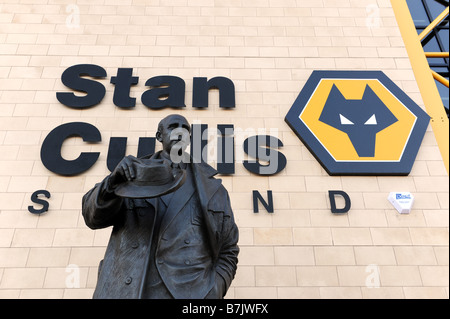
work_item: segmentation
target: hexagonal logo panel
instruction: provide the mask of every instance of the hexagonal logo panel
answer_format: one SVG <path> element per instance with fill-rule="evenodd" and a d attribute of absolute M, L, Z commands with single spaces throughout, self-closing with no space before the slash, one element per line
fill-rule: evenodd
<path fill-rule="evenodd" d="M 314 71 L 292 107 L 284 119 L 330 175 L 406 175 L 410 173 L 430 120 L 428 115 L 381 71 Z"/>

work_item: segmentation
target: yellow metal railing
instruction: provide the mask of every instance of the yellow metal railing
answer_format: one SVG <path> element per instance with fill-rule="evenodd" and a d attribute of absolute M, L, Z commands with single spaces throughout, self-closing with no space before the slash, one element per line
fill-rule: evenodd
<path fill-rule="evenodd" d="M 437 26 L 449 15 L 449 7 L 448 7 L 428 26 L 419 36 L 419 40 L 421 41 Z"/>
<path fill-rule="evenodd" d="M 449 15 L 449 6 L 418 36 L 417 31 L 411 16 L 406 0 L 391 0 L 392 7 L 394 11 L 411 63 L 416 80 L 418 84 L 427 113 L 431 116 L 431 125 L 443 159 L 448 174 L 449 171 L 449 121 L 440 95 L 435 80 L 449 87 L 449 81 L 430 68 L 427 58 L 449 58 L 449 52 L 424 52 L 421 42 L 424 39 Z"/>
<path fill-rule="evenodd" d="M 429 58 L 449 58 L 449 52 L 425 52 L 426 57 Z"/>
<path fill-rule="evenodd" d="M 419 36 L 419 41 L 423 41 L 427 35 L 435 29 L 449 14 L 449 7 L 447 7 L 439 16 L 424 29 Z M 449 57 L 449 53 L 447 52 L 426 52 L 425 54 L 427 58 L 447 58 Z M 449 80 L 446 79 L 438 73 L 432 70 L 431 71 L 434 79 L 438 81 L 442 84 L 446 86 L 448 89 L 449 85 Z"/>
<path fill-rule="evenodd" d="M 449 86 L 449 80 L 448 80 L 442 76 L 438 73 L 433 70 L 431 70 L 433 76 L 435 80 L 439 81 L 440 83 L 444 85 L 448 88 Z"/>

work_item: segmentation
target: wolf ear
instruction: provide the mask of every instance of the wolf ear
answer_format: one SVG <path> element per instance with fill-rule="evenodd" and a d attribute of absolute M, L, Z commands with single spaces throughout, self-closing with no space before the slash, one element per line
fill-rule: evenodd
<path fill-rule="evenodd" d="M 362 100 L 365 104 L 369 106 L 370 110 L 370 113 L 374 115 L 376 119 L 374 122 L 372 118 L 368 119 L 369 124 L 374 125 L 376 124 L 379 130 L 380 131 L 390 126 L 398 121 L 398 120 L 395 116 L 390 110 L 372 89 L 369 85 L 366 85 L 364 95 Z"/>
<path fill-rule="evenodd" d="M 334 102 L 346 101 L 345 97 L 343 95 L 334 83 L 333 86 L 329 95 L 328 99 L 329 99 Z"/>
<path fill-rule="evenodd" d="M 362 100 L 364 101 L 371 100 L 375 97 L 376 99 L 380 99 L 378 97 L 369 85 L 367 83 Z"/>

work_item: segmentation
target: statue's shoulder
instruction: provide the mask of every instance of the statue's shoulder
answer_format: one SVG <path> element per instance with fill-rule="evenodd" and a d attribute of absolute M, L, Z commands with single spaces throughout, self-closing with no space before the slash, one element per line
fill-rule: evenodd
<path fill-rule="evenodd" d="M 161 157 L 158 155 L 162 152 L 155 152 L 157 153 L 153 153 L 146 155 L 145 155 L 141 157 L 138 158 L 142 159 L 146 159 L 157 158 Z"/>
<path fill-rule="evenodd" d="M 200 162 L 202 163 L 193 163 L 193 167 L 194 165 L 197 169 L 197 171 L 203 175 L 208 178 L 216 179 L 215 177 L 218 173 L 218 171 L 208 164 L 204 162 Z"/>

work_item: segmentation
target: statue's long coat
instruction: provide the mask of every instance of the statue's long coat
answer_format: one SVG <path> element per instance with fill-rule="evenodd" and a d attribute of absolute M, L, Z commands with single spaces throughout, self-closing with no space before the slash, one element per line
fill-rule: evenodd
<path fill-rule="evenodd" d="M 156 267 L 163 282 L 173 297 L 179 299 L 223 298 L 235 275 L 239 250 L 237 244 L 239 235 L 231 207 L 228 193 L 219 179 L 212 177 L 218 173 L 206 163 L 197 164 L 188 164 L 186 183 L 176 192 L 177 198 L 173 197 L 161 223 L 155 257 Z M 97 285 L 94 294 L 94 298 L 142 298 L 148 269 L 148 262 L 153 233 L 154 218 L 158 200 L 154 199 L 131 199 L 118 197 L 108 190 L 108 176 L 83 197 L 83 216 L 88 227 L 92 229 L 99 229 L 113 226 L 111 237 L 103 260 L 100 265 Z M 157 152 L 153 157 L 161 156 Z"/>

